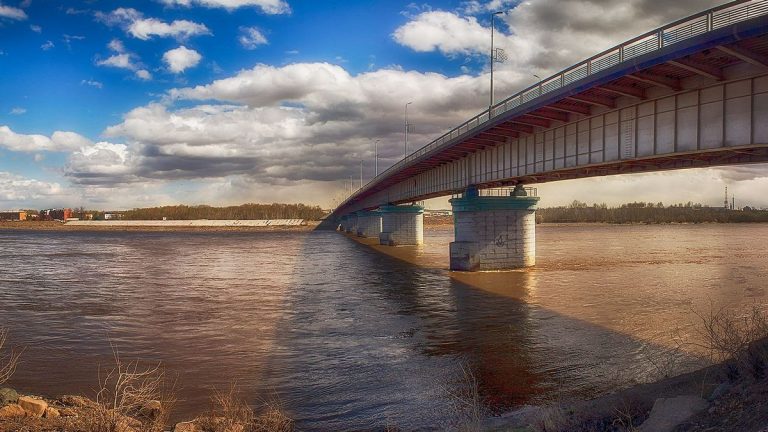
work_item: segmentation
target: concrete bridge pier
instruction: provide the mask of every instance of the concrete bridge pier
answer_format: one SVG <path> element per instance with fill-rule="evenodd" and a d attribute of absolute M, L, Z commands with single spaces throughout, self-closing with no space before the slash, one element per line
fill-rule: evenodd
<path fill-rule="evenodd" d="M 507 270 L 535 265 L 535 212 L 539 197 L 529 196 L 522 186 L 518 185 L 508 196 L 481 196 L 475 187 L 470 186 L 461 198 L 450 199 L 454 215 L 455 242 L 450 243 L 450 270 L 469 271 L 496 270 Z"/>
<path fill-rule="evenodd" d="M 378 237 L 382 231 L 382 219 L 381 214 L 377 211 L 358 211 L 357 214 L 358 222 L 356 235 L 360 237 Z"/>
<path fill-rule="evenodd" d="M 338 221 L 337 229 L 343 232 L 346 231 L 346 228 L 348 216 L 346 215 L 344 215 L 340 217 Z"/>
<path fill-rule="evenodd" d="M 418 245 L 423 244 L 423 217 L 424 209 L 422 206 L 412 205 L 399 206 L 395 205 L 386 205 L 379 208 L 382 224 L 382 230 L 379 236 L 380 244 L 392 246 L 403 245 Z"/>
<path fill-rule="evenodd" d="M 349 234 L 356 233 L 357 231 L 358 218 L 356 214 L 352 213 L 347 215 L 346 223 L 344 231 Z"/>

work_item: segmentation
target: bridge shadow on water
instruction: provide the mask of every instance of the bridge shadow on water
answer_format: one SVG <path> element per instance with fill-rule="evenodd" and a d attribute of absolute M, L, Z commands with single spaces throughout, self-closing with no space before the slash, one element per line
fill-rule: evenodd
<path fill-rule="evenodd" d="M 673 358 L 678 369 L 701 364 L 702 358 L 570 316 L 527 301 L 539 282 L 536 272 L 524 271 L 470 274 L 414 265 L 411 260 L 416 248 L 391 248 L 401 259 L 337 233 L 317 231 L 307 236 L 294 270 L 294 293 L 286 310 L 295 311 L 283 322 L 281 331 L 289 334 L 272 356 L 272 366 L 294 371 L 285 378 L 304 383 L 303 388 L 280 394 L 301 425 L 322 429 L 380 429 L 390 424 L 409 429 L 451 427 L 471 407 L 473 388 L 478 392 L 484 408 L 489 414 L 500 414 L 524 405 L 559 399 L 592 397 L 632 383 L 656 378 L 658 364 L 648 358 Z"/>

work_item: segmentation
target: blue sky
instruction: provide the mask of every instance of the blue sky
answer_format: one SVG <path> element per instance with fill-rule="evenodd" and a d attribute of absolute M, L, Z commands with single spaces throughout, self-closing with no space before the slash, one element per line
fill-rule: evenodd
<path fill-rule="evenodd" d="M 411 141 L 421 146 L 487 105 L 487 76 L 488 12 L 507 10 L 498 22 L 497 43 L 513 55 L 499 67 L 496 82 L 498 95 L 510 94 L 534 81 L 533 75 L 553 72 L 645 30 L 712 5 L 713 1 L 684 0 L 660 9 L 654 0 L 631 0 L 626 2 L 534 0 L 523 2 L 505 0 L 432 1 L 416 4 L 396 1 L 226 0 L 74 1 L 0 0 L 0 209 L 59 206 L 115 208 L 178 203 L 233 204 L 252 201 L 312 202 L 327 207 L 340 197 L 347 177 L 357 174 L 360 159 L 365 160 L 366 177 L 372 175 L 372 139 L 381 139 L 382 169 L 401 156 L 402 106 L 412 100 L 410 116 L 416 128 Z M 764 180 L 764 171 L 699 170 L 695 172 L 647 175 L 625 179 L 596 179 L 545 188 L 549 205 L 573 200 L 624 202 L 629 191 L 633 200 L 719 202 L 723 183 L 746 192 Z M 647 196 L 647 187 L 676 181 L 681 193 Z"/>

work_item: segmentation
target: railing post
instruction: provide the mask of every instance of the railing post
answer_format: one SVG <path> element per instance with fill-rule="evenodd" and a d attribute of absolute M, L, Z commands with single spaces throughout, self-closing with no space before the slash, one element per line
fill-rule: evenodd
<path fill-rule="evenodd" d="M 712 30 L 713 28 L 713 23 L 714 13 L 711 11 L 707 13 L 707 30 L 708 32 Z"/>
<path fill-rule="evenodd" d="M 664 47 L 663 36 L 663 30 L 659 30 L 659 31 L 657 34 L 657 45 L 658 49 L 660 49 Z"/>
<path fill-rule="evenodd" d="M 591 59 L 587 61 L 587 74 L 588 76 L 592 74 L 592 67 L 591 65 L 592 61 Z"/>
<path fill-rule="evenodd" d="M 624 60 L 624 45 L 621 45 L 619 49 L 620 58 L 620 62 L 623 62 Z"/>

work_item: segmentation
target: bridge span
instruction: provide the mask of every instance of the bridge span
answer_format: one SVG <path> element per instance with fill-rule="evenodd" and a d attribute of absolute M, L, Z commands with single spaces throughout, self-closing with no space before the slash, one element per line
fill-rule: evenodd
<path fill-rule="evenodd" d="M 739 0 L 687 17 L 644 34 L 572 66 L 500 102 L 404 158 L 351 195 L 329 216 L 345 230 L 367 236 L 379 236 L 382 244 L 420 244 L 423 240 L 423 209 L 415 205 L 401 205 L 439 196 L 456 195 L 451 201 L 454 209 L 456 241 L 451 244 L 451 268 L 457 270 L 507 269 L 535 264 L 535 210 L 538 197 L 531 196 L 522 185 L 585 177 L 701 167 L 768 162 L 768 0 Z M 516 187 L 501 196 L 482 191 L 505 186 Z"/>

